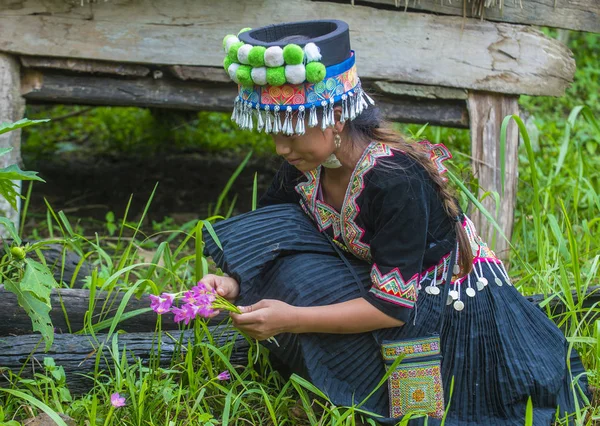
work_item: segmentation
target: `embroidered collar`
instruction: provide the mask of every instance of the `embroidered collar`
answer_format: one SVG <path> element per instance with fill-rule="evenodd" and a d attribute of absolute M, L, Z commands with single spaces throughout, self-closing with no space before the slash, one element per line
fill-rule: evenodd
<path fill-rule="evenodd" d="M 341 236 L 347 248 L 358 258 L 369 261 L 371 260 L 369 245 L 361 240 L 365 232 L 356 222 L 360 209 L 356 201 L 364 189 L 364 177 L 376 164 L 379 157 L 393 156 L 393 151 L 389 146 L 376 142 L 371 142 L 364 150 L 351 176 L 341 209 L 339 213 L 332 207 L 323 201 L 318 199 L 317 195 L 320 182 L 322 167 L 304 173 L 307 180 L 296 185 L 296 190 L 304 200 L 309 213 L 315 220 L 321 232 L 331 227 L 335 238 Z"/>

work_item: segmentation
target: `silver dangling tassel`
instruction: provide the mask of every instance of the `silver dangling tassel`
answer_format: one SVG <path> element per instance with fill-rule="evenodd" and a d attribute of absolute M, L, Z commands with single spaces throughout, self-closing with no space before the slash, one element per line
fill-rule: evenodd
<path fill-rule="evenodd" d="M 328 122 L 328 126 L 332 127 L 335 125 L 334 110 L 334 101 L 333 96 L 330 100 Z"/>
<path fill-rule="evenodd" d="M 327 101 L 323 101 L 321 102 L 322 108 L 322 118 L 321 127 L 322 131 L 325 131 L 328 126 L 328 116 L 329 118 L 328 110 L 328 106 Z"/>
<path fill-rule="evenodd" d="M 362 96 L 362 89 L 359 88 L 356 93 L 356 114 L 357 116 L 361 114 L 366 103 Z"/>
<path fill-rule="evenodd" d="M 345 93 L 342 96 L 342 112 L 340 120 L 341 123 L 344 123 L 348 118 L 349 117 L 348 112 L 348 97 Z"/>
<path fill-rule="evenodd" d="M 350 120 L 354 120 L 356 117 L 356 98 L 353 92 L 350 92 L 349 94 L 350 106 L 350 112 L 349 110 L 350 116 Z"/>
<path fill-rule="evenodd" d="M 317 108 L 316 105 L 313 105 L 310 110 L 308 124 L 310 128 L 316 127 L 318 124 L 317 112 Z"/>
<path fill-rule="evenodd" d="M 286 109 L 286 113 L 284 122 L 283 127 L 283 133 L 289 136 L 293 134 L 292 117 L 292 108 L 293 107 L 289 106 Z"/>
<path fill-rule="evenodd" d="M 265 132 L 266 134 L 270 134 L 273 130 L 273 126 L 270 111 L 270 106 L 266 104 L 265 109 Z"/>
<path fill-rule="evenodd" d="M 254 112 L 251 104 L 249 102 L 248 105 L 248 114 L 247 129 L 251 131 L 253 130 L 253 112 Z"/>
<path fill-rule="evenodd" d="M 245 130 L 246 128 L 247 130 L 248 114 L 248 106 L 245 102 L 243 105 L 242 120 L 242 122 L 240 127 Z"/>
<path fill-rule="evenodd" d="M 257 102 L 256 108 L 257 116 L 257 128 L 258 132 L 262 132 L 264 128 L 265 123 L 264 122 L 261 111 L 260 110 L 260 106 Z"/>
<path fill-rule="evenodd" d="M 282 129 L 281 128 L 281 119 L 279 114 L 280 108 L 277 104 L 274 108 L 274 118 L 273 133 L 276 134 L 280 133 Z"/>
<path fill-rule="evenodd" d="M 359 97 L 360 101 L 360 111 L 361 113 L 366 109 L 368 108 L 368 104 L 366 101 L 365 96 L 366 98 L 366 93 L 361 88 Z"/>
<path fill-rule="evenodd" d="M 236 122 L 237 124 L 237 122 L 239 111 L 238 112 L 239 107 L 239 103 L 240 99 L 239 96 L 235 98 L 234 102 L 234 106 L 233 111 L 231 117 L 231 121 Z"/>
<path fill-rule="evenodd" d="M 373 99 L 363 90 L 363 93 L 367 100 L 371 105 L 371 106 L 375 105 L 375 103 Z"/>
<path fill-rule="evenodd" d="M 244 102 L 240 102 L 240 104 L 238 108 L 238 114 L 237 112 L 236 122 L 240 128 L 241 129 L 243 129 L 245 114 L 245 104 Z"/>
<path fill-rule="evenodd" d="M 305 122 L 304 124 L 305 116 L 305 107 L 301 104 L 298 109 L 297 120 L 295 131 L 296 134 L 301 135 L 305 134 Z"/>

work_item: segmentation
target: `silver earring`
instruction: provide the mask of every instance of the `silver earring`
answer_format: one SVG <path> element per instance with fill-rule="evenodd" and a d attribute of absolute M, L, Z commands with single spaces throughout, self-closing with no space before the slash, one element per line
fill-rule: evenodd
<path fill-rule="evenodd" d="M 341 137 L 339 133 L 335 133 L 334 139 L 334 143 L 337 150 L 338 149 L 341 147 Z"/>
<path fill-rule="evenodd" d="M 342 166 L 341 162 L 339 160 L 336 156 L 335 153 L 333 153 L 322 163 L 323 167 L 330 168 L 338 168 Z M 341 146 L 341 137 L 339 133 L 335 133 L 334 138 L 335 149 L 339 149 Z"/>

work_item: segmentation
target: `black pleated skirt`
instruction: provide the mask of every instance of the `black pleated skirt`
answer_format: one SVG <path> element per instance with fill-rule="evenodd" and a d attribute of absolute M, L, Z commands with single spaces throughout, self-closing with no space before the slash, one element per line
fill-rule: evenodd
<path fill-rule="evenodd" d="M 327 334 L 281 334 L 276 337 L 278 345 L 264 342 L 278 362 L 311 382 L 321 390 L 338 406 L 349 406 L 362 401 L 376 386 L 385 373 L 380 346 L 383 340 L 414 338 L 440 333 L 445 401 L 449 408 L 445 422 L 447 426 L 496 425 L 524 425 L 527 400 L 531 397 L 534 409 L 534 425 L 551 425 L 558 411 L 561 416 L 575 411 L 575 397 L 586 380 L 579 381 L 573 392 L 572 379 L 584 370 L 576 353 L 569 354 L 565 337 L 537 306 L 525 299 L 513 286 L 509 285 L 495 265 L 483 263 L 480 270 L 490 283 L 473 297 L 465 295 L 466 286 L 462 286 L 461 299 L 465 305 L 462 312 L 447 304 L 443 292 L 434 296 L 421 289 L 410 319 L 403 327 L 349 335 Z M 241 282 L 240 304 L 249 305 L 266 298 L 281 300 L 295 306 L 315 306 L 332 304 L 360 297 L 361 293 L 352 273 L 326 237 L 322 235 L 297 205 L 286 204 L 267 207 L 220 222 L 214 228 L 224 250 L 219 249 L 209 234 L 205 232 L 206 254 L 212 256 L 218 266 Z M 395 424 L 400 420 L 389 418 L 388 390 L 384 384 L 360 407 L 382 417 L 375 418 L 381 424 Z M 367 291 L 371 285 L 369 264 L 347 254 L 347 259 Z M 424 418 L 409 421 L 410 426 L 423 424 Z M 428 425 L 440 425 L 440 420 L 429 418 Z M 496 284 L 497 276 L 503 280 L 501 286 Z M 452 394 L 449 387 L 453 377 L 454 383 Z M 570 355 L 571 372 L 566 366 Z"/>

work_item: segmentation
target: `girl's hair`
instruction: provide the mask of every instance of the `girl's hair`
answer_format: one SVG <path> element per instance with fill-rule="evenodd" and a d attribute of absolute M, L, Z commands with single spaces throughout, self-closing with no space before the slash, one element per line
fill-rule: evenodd
<path fill-rule="evenodd" d="M 434 184 L 447 216 L 455 223 L 455 231 L 459 248 L 458 263 L 461 269 L 460 276 L 466 275 L 471 271 L 473 259 L 469 239 L 459 217 L 460 211 L 458 204 L 446 182 L 438 171 L 437 167 L 430 158 L 429 153 L 425 146 L 418 143 L 410 143 L 404 140 L 402 136 L 391 128 L 383 119 L 379 108 L 371 107 L 364 111 L 353 120 L 345 122 L 350 141 L 368 143 L 372 141 L 380 142 L 402 151 L 425 169 Z"/>

